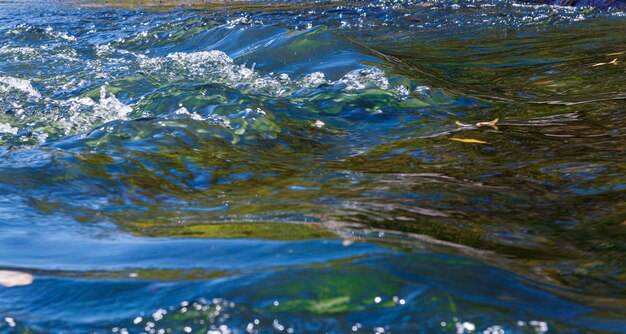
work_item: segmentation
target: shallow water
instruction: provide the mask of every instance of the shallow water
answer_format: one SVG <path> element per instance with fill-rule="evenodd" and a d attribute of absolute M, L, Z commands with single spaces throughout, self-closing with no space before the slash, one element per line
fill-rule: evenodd
<path fill-rule="evenodd" d="M 626 216 L 626 19 L 620 10 L 528 5 L 495 1 L 371 1 L 343 4 L 333 2 L 222 6 L 160 10 L 93 6 L 75 2 L 20 2 L 0 3 L 0 269 L 30 273 L 36 278 L 31 285 L 0 289 L 0 332 L 260 333 L 427 332 L 462 333 L 599 333 L 626 332 L 625 220 Z"/>

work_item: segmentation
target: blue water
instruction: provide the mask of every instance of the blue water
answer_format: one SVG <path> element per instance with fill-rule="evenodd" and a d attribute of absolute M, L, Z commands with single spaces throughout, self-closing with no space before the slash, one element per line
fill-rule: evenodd
<path fill-rule="evenodd" d="M 282 2 L 166 9 L 71 1 L 35 2 L 0 2 L 0 270 L 31 274 L 33 283 L 10 287 L 0 281 L 0 333 L 626 333 L 626 227 L 626 162 L 624 153 L 626 130 L 626 18 L 620 9 L 572 8 L 501 1 L 380 1 L 354 2 Z"/>

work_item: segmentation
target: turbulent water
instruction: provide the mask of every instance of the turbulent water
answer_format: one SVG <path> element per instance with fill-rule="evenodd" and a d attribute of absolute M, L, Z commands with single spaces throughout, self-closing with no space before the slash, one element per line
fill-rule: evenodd
<path fill-rule="evenodd" d="M 76 2 L 0 1 L 0 269 L 34 275 L 31 285 L 0 288 L 0 333 L 349 333 L 626 333 L 626 17 L 619 9 L 570 8 L 499 1 L 428 1 L 300 2 L 159 10 L 89 6 Z"/>

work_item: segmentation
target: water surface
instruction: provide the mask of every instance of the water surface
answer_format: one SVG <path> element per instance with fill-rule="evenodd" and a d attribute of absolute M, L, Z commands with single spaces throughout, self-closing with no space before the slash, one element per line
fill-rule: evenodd
<path fill-rule="evenodd" d="M 157 10 L 66 2 L 42 3 L 25 1 L 0 4 L 0 269 L 27 272 L 36 277 L 32 285 L 0 289 L 0 333 L 66 332 L 319 333 L 372 332 L 595 333 L 626 332 L 625 240 L 626 198 L 626 19 L 620 10 L 531 5 L 499 1 L 384 1 L 219 5 Z"/>

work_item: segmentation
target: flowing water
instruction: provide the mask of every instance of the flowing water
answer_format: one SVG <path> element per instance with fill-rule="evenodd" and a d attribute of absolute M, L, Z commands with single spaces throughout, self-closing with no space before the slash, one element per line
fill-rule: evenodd
<path fill-rule="evenodd" d="M 350 2 L 291 2 L 146 9 L 64 1 L 0 1 L 0 269 L 32 274 L 33 284 L 0 288 L 0 333 L 350 333 L 626 333 L 626 17 L 619 9 L 570 8 L 485 0 L 381 1 Z"/>

